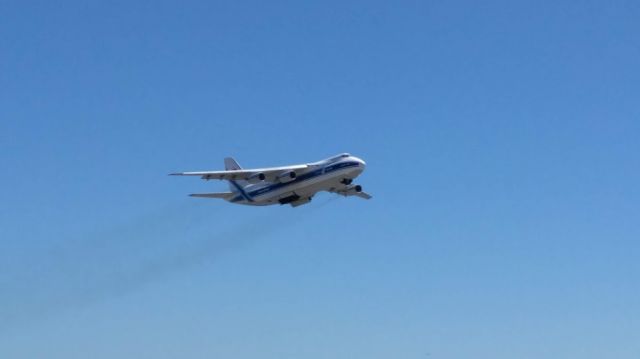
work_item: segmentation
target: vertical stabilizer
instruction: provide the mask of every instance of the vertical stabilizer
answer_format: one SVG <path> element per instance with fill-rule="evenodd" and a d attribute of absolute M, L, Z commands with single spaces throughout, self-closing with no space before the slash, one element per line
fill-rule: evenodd
<path fill-rule="evenodd" d="M 224 159 L 225 170 L 240 170 L 242 169 L 238 162 L 232 157 L 228 157 Z M 234 181 L 229 181 L 229 187 L 232 192 L 236 193 L 241 191 L 248 183 L 243 180 L 238 180 Z"/>
<path fill-rule="evenodd" d="M 242 169 L 241 167 L 235 159 L 231 157 L 224 158 L 225 170 L 238 170 Z"/>

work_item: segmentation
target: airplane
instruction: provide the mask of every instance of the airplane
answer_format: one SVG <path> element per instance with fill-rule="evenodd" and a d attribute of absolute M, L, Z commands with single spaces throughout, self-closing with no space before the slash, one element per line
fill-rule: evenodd
<path fill-rule="evenodd" d="M 347 153 L 343 153 L 336 156 L 316 162 L 298 165 L 257 169 L 242 169 L 236 160 L 230 157 L 224 159 L 225 171 L 208 171 L 172 173 L 169 175 L 184 176 L 198 176 L 205 180 L 217 179 L 229 181 L 230 192 L 201 193 L 189 194 L 193 197 L 210 198 L 220 198 L 232 203 L 257 206 L 263 206 L 277 204 L 290 204 L 293 208 L 308 203 L 317 192 L 326 191 L 346 196 L 355 196 L 369 200 L 372 196 L 362 191 L 362 186 L 353 184 L 353 180 L 364 171 L 366 164 L 363 160 Z"/>

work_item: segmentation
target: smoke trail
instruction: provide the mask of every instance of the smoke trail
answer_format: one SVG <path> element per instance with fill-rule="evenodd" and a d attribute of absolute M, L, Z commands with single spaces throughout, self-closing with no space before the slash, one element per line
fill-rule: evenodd
<path fill-rule="evenodd" d="M 140 253 L 143 258 L 145 248 L 158 249 L 157 243 L 152 243 L 153 238 L 159 238 L 162 233 L 171 234 L 180 229 L 197 228 L 203 224 L 208 211 L 203 211 L 200 203 L 183 201 L 168 204 L 156 210 L 136 216 L 123 224 L 106 226 L 86 235 L 73 235 L 48 239 L 46 247 L 29 248 L 29 252 L 16 254 L 20 262 L 9 261 L 9 253 L 2 254 L 7 258 L 1 262 L 3 276 L 0 280 L 0 329 L 18 323 L 34 319 L 67 306 L 75 296 L 81 297 L 92 292 L 94 287 L 107 276 L 108 270 L 133 268 L 135 261 L 133 254 Z"/>
<path fill-rule="evenodd" d="M 37 321 L 44 318 L 115 297 L 134 291 L 150 283 L 163 280 L 177 273 L 212 260 L 221 255 L 241 249 L 284 228 L 289 228 L 311 218 L 311 214 L 323 208 L 338 197 L 333 196 L 320 203 L 294 210 L 287 208 L 262 208 L 268 212 L 243 219 L 238 225 L 220 229 L 220 224 L 214 224 L 214 233 L 204 235 L 199 231 L 207 218 L 210 220 L 215 217 L 210 208 L 203 209 L 201 205 L 190 203 L 136 218 L 130 224 L 107 230 L 101 234 L 68 241 L 60 244 L 40 259 L 41 267 L 29 276 L 16 276 L 13 285 L 6 286 L 0 299 L 0 330 Z"/>

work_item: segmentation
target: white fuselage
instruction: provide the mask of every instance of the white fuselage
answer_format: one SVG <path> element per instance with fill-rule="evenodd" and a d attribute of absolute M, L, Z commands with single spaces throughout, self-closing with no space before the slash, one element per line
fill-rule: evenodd
<path fill-rule="evenodd" d="M 259 206 L 286 203 L 307 203 L 313 195 L 320 191 L 332 191 L 344 187 L 363 172 L 366 164 L 362 159 L 346 154 L 332 158 L 308 164 L 308 168 L 300 172 L 294 179 L 287 182 L 264 182 L 242 186 L 241 184 L 234 181 L 230 181 L 235 189 L 236 195 L 228 200 L 233 203 Z"/>

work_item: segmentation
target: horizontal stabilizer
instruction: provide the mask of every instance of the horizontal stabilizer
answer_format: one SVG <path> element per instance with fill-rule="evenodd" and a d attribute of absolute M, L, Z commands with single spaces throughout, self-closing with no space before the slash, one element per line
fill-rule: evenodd
<path fill-rule="evenodd" d="M 190 194 L 189 196 L 193 197 L 210 198 L 215 198 L 228 199 L 233 198 L 235 194 L 231 192 L 215 192 L 213 193 L 200 193 Z"/>

